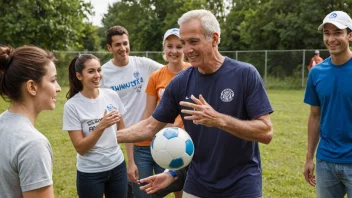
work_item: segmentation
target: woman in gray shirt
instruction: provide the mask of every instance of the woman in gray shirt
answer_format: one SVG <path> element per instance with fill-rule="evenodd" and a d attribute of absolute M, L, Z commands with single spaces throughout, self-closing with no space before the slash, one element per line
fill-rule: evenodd
<path fill-rule="evenodd" d="M 52 172 L 53 159 L 51 146 L 47 138 L 34 127 L 34 123 L 37 117 L 42 110 L 52 110 L 55 108 L 57 92 L 62 91 L 56 80 L 56 69 L 53 62 L 55 58 L 53 54 L 34 46 L 23 46 L 16 49 L 6 46 L 0 46 L 0 94 L 3 99 L 11 103 L 11 107 L 0 115 L 0 193 L 2 198 L 34 197 L 39 198 L 54 198 Z"/>

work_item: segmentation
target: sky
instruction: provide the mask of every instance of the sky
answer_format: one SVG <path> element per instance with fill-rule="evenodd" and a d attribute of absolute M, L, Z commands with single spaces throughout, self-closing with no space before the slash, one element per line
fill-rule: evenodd
<path fill-rule="evenodd" d="M 89 22 L 90 20 L 93 24 L 94 25 L 98 26 L 102 26 L 101 20 L 103 16 L 103 14 L 107 13 L 108 5 L 118 1 L 119 0 L 84 0 L 87 2 L 91 2 L 92 6 L 93 6 L 93 10 L 95 13 L 95 15 L 89 17 Z"/>

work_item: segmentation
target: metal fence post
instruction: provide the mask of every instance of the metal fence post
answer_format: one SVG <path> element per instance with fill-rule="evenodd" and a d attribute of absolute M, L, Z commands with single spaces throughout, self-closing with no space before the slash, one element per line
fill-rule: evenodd
<path fill-rule="evenodd" d="M 305 61 L 305 51 L 307 50 L 303 49 L 303 53 L 302 68 L 302 89 L 304 86 L 304 75 Z"/>

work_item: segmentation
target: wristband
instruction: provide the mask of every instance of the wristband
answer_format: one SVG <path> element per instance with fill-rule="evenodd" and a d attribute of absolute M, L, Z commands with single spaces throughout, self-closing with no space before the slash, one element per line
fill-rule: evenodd
<path fill-rule="evenodd" d="M 177 176 L 177 175 L 176 171 L 172 170 L 168 170 L 168 171 L 173 178 L 175 179 Z"/>

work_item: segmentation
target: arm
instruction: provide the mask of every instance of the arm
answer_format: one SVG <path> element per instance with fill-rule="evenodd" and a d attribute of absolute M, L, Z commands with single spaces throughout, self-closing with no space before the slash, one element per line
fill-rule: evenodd
<path fill-rule="evenodd" d="M 273 134 L 273 129 L 271 120 L 269 114 L 267 114 L 252 120 L 240 120 L 230 116 L 215 111 L 205 100 L 201 94 L 198 99 L 192 95 L 191 98 L 196 104 L 182 101 L 181 100 L 180 105 L 192 108 L 195 110 L 188 110 L 184 109 L 180 112 L 190 114 L 190 116 L 185 116 L 184 119 L 187 120 L 192 120 L 196 124 L 200 124 L 204 125 L 208 127 L 216 127 L 221 129 L 235 136 L 245 140 L 251 141 L 255 141 L 260 142 L 265 144 L 269 144 L 272 138 Z"/>
<path fill-rule="evenodd" d="M 157 105 L 157 96 L 155 96 L 147 94 L 146 103 L 146 107 L 143 114 L 142 119 L 143 120 L 149 118 L 151 116 Z"/>
<path fill-rule="evenodd" d="M 145 140 L 153 138 L 154 135 L 159 131 L 166 126 L 167 123 L 160 122 L 152 117 L 151 115 L 150 117 L 135 124 L 127 128 L 117 131 L 117 138 L 120 143 L 132 142 L 136 142 Z"/>
<path fill-rule="evenodd" d="M 156 108 L 157 104 L 157 97 L 152 95 L 147 94 L 146 105 L 146 106 L 145 110 L 143 114 L 142 120 L 146 119 L 151 116 L 153 112 Z M 168 127 L 178 127 L 182 121 L 181 119 L 181 121 L 173 123 L 169 123 L 165 126 Z"/>
<path fill-rule="evenodd" d="M 312 68 L 313 59 L 311 59 L 307 67 L 308 71 Z"/>
<path fill-rule="evenodd" d="M 24 192 L 22 193 L 23 197 L 24 198 L 54 198 L 54 194 L 53 187 L 51 184 L 50 186 L 46 186 L 35 190 Z"/>
<path fill-rule="evenodd" d="M 320 120 L 320 107 L 318 106 L 311 106 L 310 115 L 309 114 L 308 125 L 308 147 L 306 157 L 306 161 L 305 165 L 304 172 L 305 179 L 310 185 L 315 186 L 315 181 L 314 170 L 315 166 L 313 160 L 315 152 L 316 149 L 319 141 Z"/>
<path fill-rule="evenodd" d="M 127 168 L 128 176 L 131 181 L 135 183 L 138 183 L 139 174 L 138 173 L 138 169 L 136 165 L 134 160 L 133 143 L 126 143 L 127 156 L 128 160 Z M 155 108 L 157 104 L 157 98 L 158 97 L 147 94 L 146 105 L 142 118 L 142 120 L 146 119 L 151 116 L 151 115 Z"/>
<path fill-rule="evenodd" d="M 104 131 L 105 129 L 118 122 L 121 118 L 121 114 L 114 110 L 111 112 L 107 114 L 106 110 L 105 109 L 104 117 L 96 127 L 88 136 L 84 137 L 83 132 L 80 130 L 75 130 L 69 131 L 69 135 L 74 147 L 75 147 L 76 151 L 81 155 L 83 155 L 89 151 L 97 142 Z"/>

